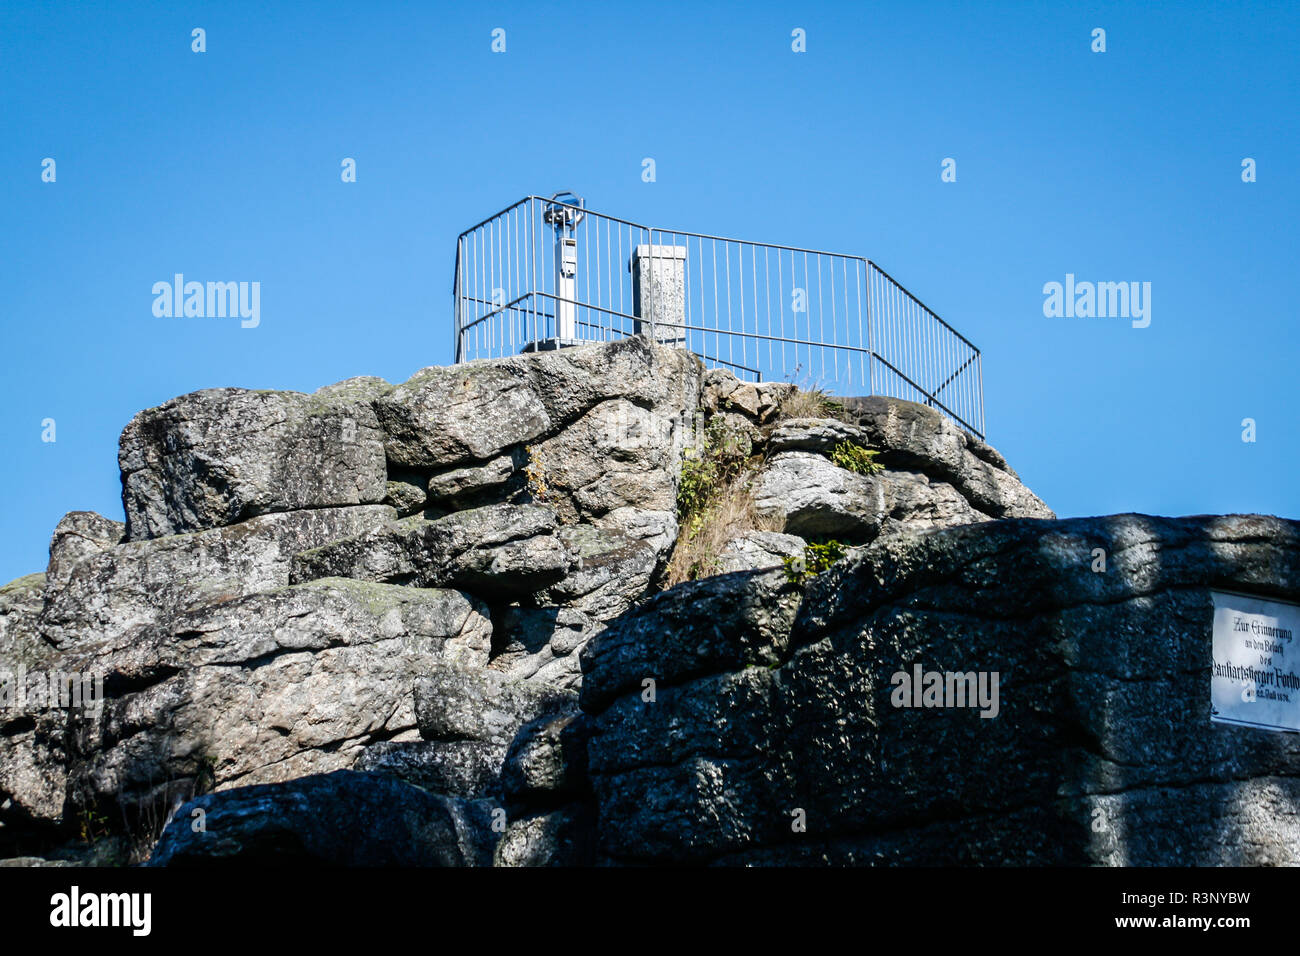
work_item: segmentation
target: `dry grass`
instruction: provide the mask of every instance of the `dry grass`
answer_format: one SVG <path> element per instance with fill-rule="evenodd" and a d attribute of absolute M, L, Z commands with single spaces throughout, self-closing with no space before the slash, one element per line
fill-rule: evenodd
<path fill-rule="evenodd" d="M 777 421 L 799 418 L 828 418 L 851 423 L 855 420 L 841 403 L 820 386 L 814 386 L 807 389 L 796 387 L 790 390 L 781 401 L 778 410 Z"/>
<path fill-rule="evenodd" d="M 757 515 L 754 504 L 753 482 L 758 472 L 751 469 L 744 472 L 717 493 L 708 507 L 690 518 L 684 519 L 665 574 L 664 587 L 671 587 L 677 584 L 717 573 L 722 549 L 731 538 L 749 530 L 778 530 L 778 521 Z"/>
<path fill-rule="evenodd" d="M 665 588 L 718 573 L 722 549 L 732 539 L 750 530 L 774 531 L 782 529 L 779 519 L 760 517 L 755 509 L 754 486 L 764 464 L 761 456 L 751 456 L 748 439 L 742 441 L 720 421 L 717 429 L 708 428 L 701 448 L 689 451 L 683 465 L 678 494 L 679 533 L 661 583 Z M 854 423 L 854 417 L 822 387 L 800 388 L 792 384 L 778 406 L 777 421 L 799 418 L 828 418 Z"/>

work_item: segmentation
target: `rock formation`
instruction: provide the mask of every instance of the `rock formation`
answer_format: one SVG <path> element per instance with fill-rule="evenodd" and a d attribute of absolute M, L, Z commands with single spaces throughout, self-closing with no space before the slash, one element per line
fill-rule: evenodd
<path fill-rule="evenodd" d="M 1222 588 L 1293 600 L 1300 594 L 1300 526 L 1264 517 L 1158 519 L 1134 515 L 1058 521 L 994 450 L 923 405 L 879 397 L 848 399 L 839 408 L 795 406 L 791 385 L 744 383 L 683 351 L 635 339 L 420 371 L 400 386 L 360 377 L 308 394 L 224 389 L 197 391 L 136 415 L 119 444 L 126 523 L 73 511 L 53 531 L 48 569 L 0 588 L 0 678 L 57 679 L 95 699 L 0 710 L 0 857 L 170 865 L 307 859 L 336 864 L 519 865 L 606 863 L 1300 863 L 1296 738 L 1208 724 L 1209 589 Z M 749 524 L 732 527 L 692 581 L 664 588 L 674 551 L 696 532 L 679 507 L 684 463 L 718 427 L 734 439 L 746 462 Z M 1002 674 L 999 715 L 891 708 L 889 675 L 911 664 Z M 797 574 L 809 546 L 832 542 L 845 557 L 823 574 Z M 882 472 L 845 466 L 843 448 L 875 449 Z M 1111 555 L 1105 574 L 1091 569 L 1094 548 Z"/>

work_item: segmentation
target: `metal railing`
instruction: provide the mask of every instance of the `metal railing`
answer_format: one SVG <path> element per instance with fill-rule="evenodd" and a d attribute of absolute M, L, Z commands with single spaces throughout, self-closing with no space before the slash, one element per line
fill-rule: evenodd
<path fill-rule="evenodd" d="M 459 235 L 453 286 L 456 362 L 645 334 L 654 339 L 692 349 L 710 366 L 721 366 L 748 380 L 788 380 L 841 395 L 888 395 L 932 406 L 978 437 L 984 437 L 981 354 L 976 347 L 875 264 L 865 258 L 644 226 L 584 209 L 579 202 L 528 196 Z"/>

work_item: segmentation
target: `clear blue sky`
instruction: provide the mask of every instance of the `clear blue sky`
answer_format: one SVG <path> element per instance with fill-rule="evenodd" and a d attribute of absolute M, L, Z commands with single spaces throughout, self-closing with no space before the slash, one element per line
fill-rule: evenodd
<path fill-rule="evenodd" d="M 197 388 L 231 385 L 306 390 L 361 373 L 401 381 L 422 366 L 449 362 L 453 241 L 461 230 L 525 194 L 574 188 L 597 210 L 659 225 L 871 256 L 983 349 L 988 437 L 1058 514 L 1265 512 L 1300 518 L 1297 304 L 1300 8 L 1295 4 L 554 3 L 6 3 L 0 9 L 0 299 L 5 321 L 0 401 L 0 581 L 45 567 L 49 534 L 64 511 L 88 508 L 121 519 L 117 435 L 135 411 Z M 154 318 L 151 285 L 179 271 L 193 278 L 261 281 L 261 324 Z M 1152 322 L 1044 318 L 1042 285 L 1065 277 L 1152 282 Z M 562 74 L 578 97 L 568 112 L 556 100 Z M 357 159 L 358 182 L 340 182 L 341 158 Z M 958 182 L 940 182 L 942 158 L 958 160 Z M 1257 160 L 1258 182 L 1241 182 L 1242 158 Z M 641 182 L 641 159 L 656 159 L 657 183 Z M 507 53 L 490 52 L 493 28 L 506 29 Z M 790 51 L 793 28 L 807 30 L 807 53 Z M 1090 51 L 1093 28 L 1107 30 L 1107 53 Z M 57 182 L 41 182 L 42 158 L 57 160 Z M 207 52 L 191 52 L 192 28 L 206 29 Z M 1244 417 L 1257 420 L 1258 441 L 1240 440 Z M 57 442 L 41 442 L 43 418 L 56 419 Z"/>

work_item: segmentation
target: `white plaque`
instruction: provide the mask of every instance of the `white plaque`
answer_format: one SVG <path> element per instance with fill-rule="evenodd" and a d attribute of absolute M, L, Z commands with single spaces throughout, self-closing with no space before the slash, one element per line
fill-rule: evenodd
<path fill-rule="evenodd" d="M 1300 605 L 1231 593 L 1211 592 L 1214 606 L 1211 695 L 1211 721 L 1278 731 L 1300 732 L 1300 649 L 1294 640 L 1300 629 Z"/>

